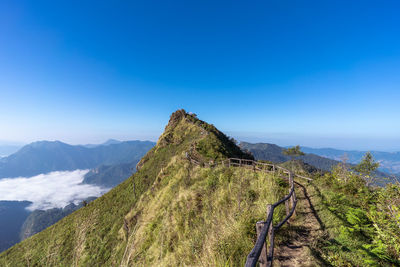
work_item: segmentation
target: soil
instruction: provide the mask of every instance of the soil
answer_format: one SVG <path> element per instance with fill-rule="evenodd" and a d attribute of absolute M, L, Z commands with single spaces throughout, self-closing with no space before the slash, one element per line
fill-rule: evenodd
<path fill-rule="evenodd" d="M 324 227 L 316 211 L 312 202 L 312 196 L 308 195 L 307 187 L 299 183 L 296 183 L 296 193 L 298 201 L 296 209 L 296 216 L 291 218 L 289 221 L 289 227 L 283 228 L 276 235 L 284 235 L 284 240 L 276 247 L 274 255 L 274 266 L 279 266 L 283 267 L 290 266 L 322 266 L 324 265 L 316 256 L 313 252 L 312 245 L 324 233 Z"/>

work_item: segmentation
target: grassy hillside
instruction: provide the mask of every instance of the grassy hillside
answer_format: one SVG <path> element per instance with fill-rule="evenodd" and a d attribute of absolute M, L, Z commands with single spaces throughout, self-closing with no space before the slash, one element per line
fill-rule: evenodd
<path fill-rule="evenodd" d="M 332 172 L 321 174 L 315 173 L 313 182 L 297 181 L 301 184 L 295 189 L 300 200 L 297 209 L 298 215 L 286 231 L 280 231 L 279 233 L 286 243 L 293 244 L 306 247 L 308 252 L 302 255 L 304 264 L 308 266 L 305 262 L 328 266 L 400 266 L 400 184 L 388 184 L 384 187 L 367 187 L 362 177 L 347 169 L 344 165 L 340 164 L 334 168 Z M 285 163 L 286 167 L 292 167 L 299 173 L 305 174 L 310 170 L 307 166 L 296 161 L 295 164 Z M 291 251 L 287 252 L 287 247 L 283 246 L 290 259 Z"/>
<path fill-rule="evenodd" d="M 22 226 L 19 230 L 20 234 L 19 233 L 20 239 L 16 243 L 29 237 L 39 232 L 52 225 L 66 216 L 79 209 L 84 206 L 83 201 L 77 205 L 72 203 L 63 208 L 56 208 L 45 210 L 35 210 L 31 212 L 24 222 Z M 93 197 L 90 197 L 85 200 L 86 204 L 97 198 Z"/>
<path fill-rule="evenodd" d="M 280 179 L 245 170 L 224 168 L 208 169 L 192 165 L 186 158 L 186 153 L 199 160 L 217 160 L 229 157 L 250 158 L 244 153 L 228 138 L 214 127 L 182 111 L 177 111 L 172 116 L 164 132 L 155 146 L 138 164 L 138 172 L 103 196 L 61 220 L 54 225 L 0 254 L 0 266 L 48 265 L 69 266 L 114 266 L 127 264 L 176 266 L 178 264 L 207 265 L 242 264 L 253 243 L 255 235 L 254 223 L 264 217 L 265 204 L 276 200 L 287 187 Z"/>
<path fill-rule="evenodd" d="M 337 168 L 332 172 L 320 177 L 307 187 L 325 230 L 325 235 L 316 240 L 313 245 L 314 251 L 323 257 L 326 262 L 334 266 L 400 266 L 400 184 L 387 184 L 384 188 L 376 187 L 366 187 L 363 179 L 354 173 L 344 172 Z"/>
<path fill-rule="evenodd" d="M 198 161 L 216 161 L 230 157 L 247 158 L 252 157 L 241 151 L 232 140 L 212 126 L 181 110 L 174 113 L 155 147 L 147 153 L 137 165 L 137 173 L 101 197 L 63 219 L 54 225 L 0 254 L 0 266 L 242 266 L 255 241 L 255 223 L 265 218 L 265 205 L 280 199 L 288 190 L 287 182 L 272 175 L 240 168 L 228 167 L 205 168 L 192 164 L 187 155 Z M 296 192 L 299 197 L 297 216 L 279 230 L 276 236 L 276 266 L 294 262 L 309 266 L 321 265 L 334 266 L 398 266 L 400 262 L 400 185 L 388 185 L 384 188 L 367 187 L 361 177 L 347 170 L 345 166 L 334 168 L 333 172 L 323 174 L 307 164 L 296 161 L 283 164 L 288 168 L 296 169 L 297 173 L 314 177 L 314 181 L 296 186 Z M 276 210 L 275 223 L 284 216 L 284 204 Z"/>

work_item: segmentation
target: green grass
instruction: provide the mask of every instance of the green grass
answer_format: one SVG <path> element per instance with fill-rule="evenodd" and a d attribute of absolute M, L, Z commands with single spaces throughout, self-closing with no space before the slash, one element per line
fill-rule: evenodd
<path fill-rule="evenodd" d="M 391 227 L 392 236 L 385 241 L 381 238 L 389 233 L 389 229 L 380 232 L 379 228 L 393 224 L 393 220 L 382 212 L 381 216 L 377 218 L 373 217 L 374 212 L 380 204 L 379 196 L 386 200 L 388 196 L 385 188 L 370 188 L 366 187 L 364 181 L 356 175 L 347 173 L 349 180 L 345 182 L 338 180 L 335 175 L 330 173 L 316 179 L 307 188 L 323 225 L 326 233 L 318 239 L 311 249 L 328 264 L 335 266 L 398 266 L 400 263 L 400 250 L 393 247 L 400 241 L 400 228 Z M 397 198 L 400 195 L 397 191 Z"/>
<path fill-rule="evenodd" d="M 188 153 L 200 161 L 220 160 L 231 157 L 249 158 L 250 156 L 240 151 L 234 142 L 214 127 L 182 111 L 178 111 L 172 115 L 169 123 L 155 146 L 138 164 L 138 172 L 106 194 L 45 230 L 29 238 L 0 254 L 0 266 L 207 266 L 242 266 L 255 243 L 255 223 L 266 218 L 266 205 L 275 202 L 288 192 L 288 184 L 278 177 L 241 168 L 218 167 L 211 169 L 193 165 L 187 158 Z M 400 187 L 396 186 L 379 189 L 368 188 L 359 176 L 350 174 L 343 178 L 340 172 L 322 175 L 315 172 L 317 176 L 307 189 L 324 228 L 324 234 L 310 245 L 310 251 L 326 265 L 339 266 L 395 266 L 400 261 L 400 210 Z M 286 225 L 276 235 L 277 246 L 294 227 Z M 276 209 L 274 220 L 275 224 L 284 217 L 284 204 Z M 307 177 L 307 171 L 300 169 L 306 166 L 286 163 Z"/>
<path fill-rule="evenodd" d="M 275 201 L 283 185 L 279 184 L 274 178 L 244 170 L 223 168 L 205 169 L 190 164 L 186 157 L 187 152 L 203 161 L 233 157 L 248 157 L 227 137 L 213 126 L 209 125 L 186 113 L 179 111 L 172 115 L 169 123 L 156 145 L 138 164 L 138 172 L 103 196 L 61 220 L 54 225 L 14 246 L 0 254 L 0 266 L 115 266 L 132 264 L 137 265 L 174 265 L 178 264 L 197 265 L 241 265 L 253 246 L 255 235 L 255 221 L 265 218 L 265 204 Z"/>
<path fill-rule="evenodd" d="M 277 178 L 261 173 L 257 173 L 239 168 L 218 167 L 214 169 L 195 167 L 192 171 L 188 162 L 184 164 L 172 165 L 166 170 L 167 175 L 154 187 L 161 187 L 152 194 L 147 194 L 141 201 L 138 206 L 141 213 L 137 228 L 129 238 L 135 251 L 131 255 L 124 258 L 123 263 L 127 265 L 131 264 L 161 266 L 179 266 L 186 265 L 203 266 L 240 266 L 244 264 L 247 255 L 254 245 L 255 237 L 255 223 L 260 220 L 264 220 L 266 215 L 266 205 L 275 202 L 287 191 L 287 187 Z M 282 218 L 283 214 L 281 210 L 276 216 L 277 220 Z"/>

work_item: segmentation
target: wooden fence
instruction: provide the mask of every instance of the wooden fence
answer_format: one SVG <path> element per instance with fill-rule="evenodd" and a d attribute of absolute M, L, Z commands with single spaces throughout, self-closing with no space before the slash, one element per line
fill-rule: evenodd
<path fill-rule="evenodd" d="M 200 162 L 192 158 L 187 154 L 188 159 L 193 163 L 205 167 L 214 167 L 220 165 L 230 167 L 241 167 L 251 169 L 255 171 L 261 171 L 269 173 L 277 173 L 288 179 L 290 188 L 288 194 L 276 203 L 267 205 L 266 210 L 266 221 L 260 221 L 256 223 L 257 239 L 256 243 L 254 247 L 247 257 L 245 267 L 252 267 L 256 266 L 258 261 L 260 267 L 268 266 L 272 266 L 273 262 L 274 246 L 274 240 L 275 232 L 279 229 L 294 215 L 297 202 L 297 200 L 294 188 L 294 176 L 310 181 L 312 179 L 307 177 L 295 174 L 284 168 L 274 164 L 264 163 L 252 160 L 235 158 L 231 158 L 218 162 Z M 273 217 L 275 208 L 282 204 L 285 204 L 286 214 L 285 218 L 275 226 L 273 224 Z M 268 240 L 269 245 L 267 251 L 267 244 L 266 240 Z"/>

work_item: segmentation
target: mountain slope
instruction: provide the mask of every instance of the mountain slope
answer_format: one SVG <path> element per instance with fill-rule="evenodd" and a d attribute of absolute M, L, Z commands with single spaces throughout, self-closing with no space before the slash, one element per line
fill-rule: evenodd
<path fill-rule="evenodd" d="M 110 165 L 101 165 L 96 168 L 91 170 L 86 174 L 82 183 L 89 184 L 94 184 L 109 188 L 113 187 L 117 185 L 126 179 L 135 171 L 135 167 L 138 161 L 135 161 L 130 163 L 125 163 Z"/>
<path fill-rule="evenodd" d="M 154 142 L 144 141 L 131 141 L 121 142 L 114 140 L 110 140 L 105 143 L 92 148 L 88 148 L 81 146 L 73 146 L 60 142 L 47 142 L 49 141 L 36 142 L 26 146 L 14 154 L 6 158 L 0 159 L 0 179 L 6 176 L 32 176 L 43 172 L 94 168 L 87 173 L 82 182 L 108 188 L 113 187 L 125 180 L 135 171 L 135 167 L 139 160 L 150 148 L 154 146 Z M 67 212 L 62 212 L 62 209 L 54 209 L 51 211 L 43 211 L 39 210 L 30 215 L 24 225 L 30 225 L 30 229 L 25 236 L 35 233 L 54 223 L 66 215 L 72 212 L 69 208 Z M 3 246 L 0 246 L 0 252 L 19 242 L 18 236 L 21 230 L 15 226 L 17 225 L 21 226 L 26 218 L 26 216 L 18 216 L 8 224 L 2 223 L 2 233 L 0 237 Z M 10 206 L 10 208 L 15 207 L 16 215 L 19 210 L 17 206 Z M 50 190 L 46 188 L 47 184 L 44 184 L 43 190 Z M 24 233 L 26 229 L 21 229 Z"/>
<path fill-rule="evenodd" d="M 63 208 L 56 208 L 45 210 L 35 210 L 31 213 L 29 215 L 22 226 L 20 230 L 20 240 L 23 240 L 39 232 L 52 225 L 64 217 L 84 206 L 83 201 L 77 205 L 72 203 Z M 85 200 L 86 203 L 93 201 L 96 197 L 92 197 Z"/>
<path fill-rule="evenodd" d="M 263 143 L 259 143 L 253 144 L 245 142 L 241 142 L 240 146 L 242 149 L 250 151 L 256 159 L 260 160 L 264 160 L 281 163 L 287 161 L 288 161 L 292 158 L 283 154 L 283 148 L 274 144 Z M 338 161 L 327 158 L 322 157 L 314 154 L 306 154 L 297 158 L 302 161 L 324 171 L 329 171 L 340 162 Z"/>
<path fill-rule="evenodd" d="M 14 153 L 18 151 L 21 147 L 22 146 L 12 145 L 0 145 L 0 158 L 3 157 L 5 157 Z"/>
<path fill-rule="evenodd" d="M 340 150 L 336 149 L 328 148 L 316 148 L 302 147 L 302 150 L 307 153 L 312 153 L 324 157 L 336 160 L 340 160 L 345 154 L 348 159 L 348 162 L 354 164 L 359 163 L 367 151 Z M 400 173 L 400 152 L 389 152 L 371 151 L 372 155 L 373 155 L 374 159 L 380 162 L 380 166 L 379 170 L 389 173 Z"/>
<path fill-rule="evenodd" d="M 192 165 L 186 158 L 187 153 L 201 161 L 218 160 L 230 157 L 251 158 L 244 153 L 228 138 L 214 127 L 181 110 L 172 114 L 169 123 L 157 143 L 138 164 L 138 172 L 106 194 L 63 219 L 54 225 L 0 254 L 0 265 L 9 266 L 36 265 L 46 264 L 53 265 L 119 265 L 123 263 L 163 263 L 164 265 L 195 260 L 200 264 L 201 259 L 192 259 L 183 255 L 194 255 L 192 249 L 198 250 L 204 255 L 218 262 L 243 260 L 253 244 L 254 232 L 252 225 L 263 216 L 266 202 L 273 201 L 275 196 L 280 193 L 280 184 L 273 179 L 265 179 L 265 175 L 254 174 L 250 171 L 241 174 L 239 170 L 231 171 L 227 168 L 208 170 Z M 195 240 L 206 237 L 211 239 L 206 242 L 210 246 L 200 247 L 202 243 Z M 210 237 L 203 234 L 207 229 L 214 229 Z M 226 244 L 233 234 L 237 243 Z M 212 220 L 217 213 L 221 224 Z M 170 222 L 169 226 L 162 224 L 161 218 Z M 193 235 L 192 229 L 197 229 L 197 234 Z M 188 247 L 189 242 L 197 247 Z M 217 231 L 222 227 L 226 232 Z M 163 232 L 164 236 L 156 235 Z M 271 188 L 270 192 L 264 188 Z"/>
<path fill-rule="evenodd" d="M 23 147 L 17 152 L 7 157 L 0 159 L 0 178 L 9 177 L 16 177 L 20 176 L 29 177 L 43 173 L 47 173 L 53 171 L 62 171 L 80 169 L 89 169 L 94 168 L 102 164 L 108 165 L 125 163 L 138 162 L 143 155 L 155 144 L 149 141 L 129 141 L 98 146 L 91 148 L 70 145 L 57 141 L 52 142 L 48 141 L 41 141 L 32 143 Z"/>
<path fill-rule="evenodd" d="M 283 148 L 274 144 L 262 143 L 258 143 L 254 144 L 245 142 L 241 142 L 240 147 L 244 150 L 251 152 L 257 160 L 265 160 L 278 163 L 288 162 L 291 158 L 283 154 Z M 305 155 L 297 157 L 297 159 L 305 163 L 323 171 L 331 171 L 340 161 L 335 160 L 314 154 L 310 153 L 306 153 Z M 399 181 L 399 175 L 392 175 L 379 170 L 374 172 L 374 173 L 378 179 L 377 184 L 382 185 L 391 182 Z M 355 166 L 351 162 L 348 167 Z M 310 150 L 305 149 L 304 153 L 305 152 Z"/>
<path fill-rule="evenodd" d="M 26 208 L 32 203 L 27 201 L 0 201 L 0 252 L 19 242 L 19 231 L 24 221 L 28 216 L 30 212 Z"/>
<path fill-rule="evenodd" d="M 92 148 L 100 146 L 104 146 L 114 144 L 118 144 L 123 142 L 118 140 L 112 139 L 110 139 L 105 142 L 100 144 L 87 144 L 82 146 L 89 148 Z"/>
<path fill-rule="evenodd" d="M 243 168 L 218 166 L 213 168 L 201 167 L 188 158 L 195 159 L 200 162 L 218 161 L 228 157 L 252 158 L 243 152 L 228 138 L 214 127 L 181 110 L 174 113 L 156 145 L 137 165 L 138 172 L 104 195 L 43 231 L 29 238 L 0 254 L 0 266 L 200 266 L 243 266 L 247 255 L 254 245 L 255 237 L 255 222 L 265 219 L 266 204 L 273 203 L 288 192 L 287 182 L 277 175 L 263 173 Z M 288 251 L 296 251 L 296 257 L 290 261 L 301 265 L 354 266 L 398 266 L 400 259 L 400 231 L 398 227 L 400 211 L 396 208 L 400 202 L 400 187 L 388 184 L 385 188 L 374 188 L 366 186 L 364 180 L 354 172 L 337 169 L 330 173 L 315 172 L 314 180 L 303 184 L 296 183 L 296 193 L 299 197 L 299 206 L 296 210 L 297 215 L 281 228 L 276 234 L 277 261 L 284 263 Z M 297 173 L 308 174 L 313 168 L 301 162 L 288 163 Z M 285 216 L 285 205 L 280 205 L 274 212 L 274 225 Z M 314 216 L 313 220 L 306 220 L 310 216 Z"/>

